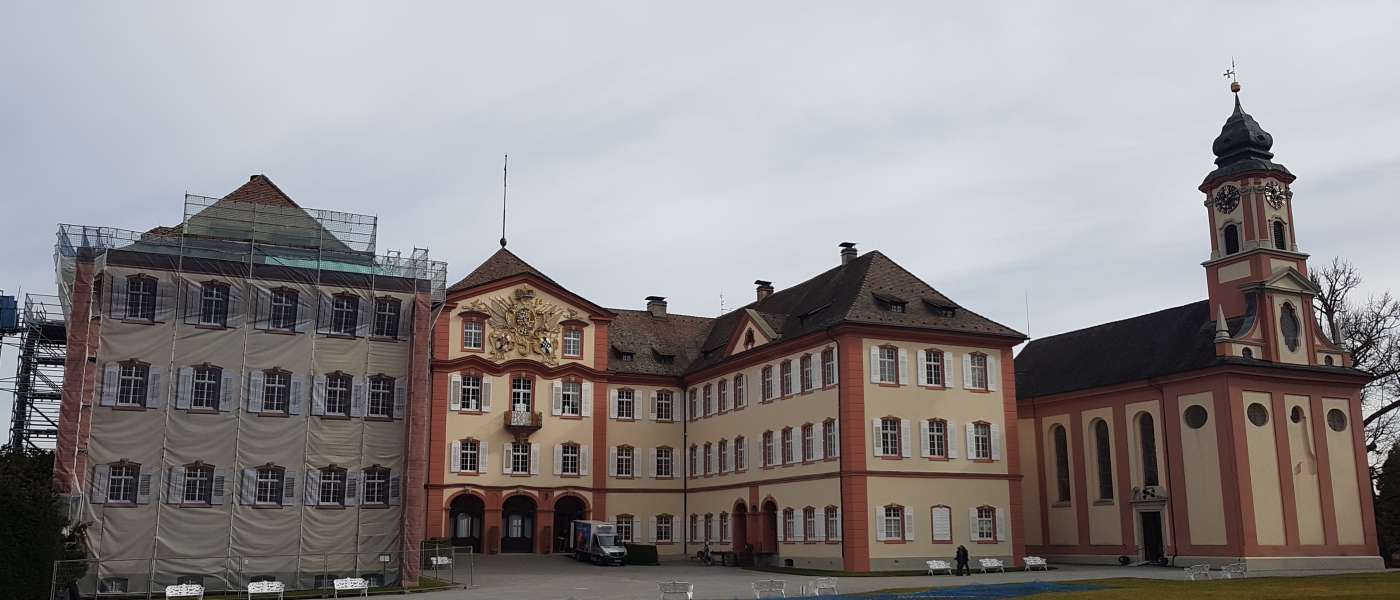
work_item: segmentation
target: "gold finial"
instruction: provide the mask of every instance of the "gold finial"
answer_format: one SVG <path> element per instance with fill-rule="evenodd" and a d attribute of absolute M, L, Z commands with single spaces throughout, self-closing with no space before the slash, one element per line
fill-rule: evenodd
<path fill-rule="evenodd" d="M 1230 91 L 1237 94 L 1241 90 L 1241 86 L 1237 80 L 1236 67 L 1235 61 L 1232 56 L 1230 68 L 1223 73 L 1223 76 L 1231 79 Z"/>

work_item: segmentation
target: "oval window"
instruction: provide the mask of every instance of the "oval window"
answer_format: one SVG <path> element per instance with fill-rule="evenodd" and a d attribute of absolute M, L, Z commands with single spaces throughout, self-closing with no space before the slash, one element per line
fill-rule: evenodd
<path fill-rule="evenodd" d="M 1199 405 L 1192 405 L 1185 410 L 1183 414 L 1185 423 L 1192 429 L 1199 429 L 1205 425 L 1208 419 L 1208 414 L 1205 408 Z"/>
<path fill-rule="evenodd" d="M 1249 405 L 1247 409 L 1247 416 L 1249 420 L 1253 425 L 1263 427 L 1269 422 L 1269 414 L 1267 409 L 1263 404 L 1255 402 Z"/>
<path fill-rule="evenodd" d="M 1241 350 L 1241 356 L 1245 358 L 1253 358 L 1253 352 L 1251 348 L 1246 347 Z"/>
<path fill-rule="evenodd" d="M 1299 423 L 1303 418 L 1304 412 L 1301 406 L 1294 406 L 1290 412 L 1290 420 L 1294 423 Z"/>
<path fill-rule="evenodd" d="M 1340 432 L 1346 430 L 1347 420 L 1346 414 L 1340 409 L 1331 409 L 1327 415 L 1327 424 L 1333 431 Z"/>
<path fill-rule="evenodd" d="M 1324 356 L 1324 361 L 1325 365 L 1330 366 L 1334 366 L 1334 358 L 1330 355 Z"/>

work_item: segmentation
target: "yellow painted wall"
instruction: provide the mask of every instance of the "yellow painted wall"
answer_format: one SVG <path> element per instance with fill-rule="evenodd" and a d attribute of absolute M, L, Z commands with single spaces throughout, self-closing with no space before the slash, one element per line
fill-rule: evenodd
<path fill-rule="evenodd" d="M 1245 430 L 1249 464 L 1256 537 L 1257 543 L 1261 545 L 1281 545 L 1286 543 L 1284 528 L 1284 514 L 1277 465 L 1278 458 L 1276 449 L 1274 431 L 1274 419 L 1280 416 L 1273 414 L 1270 393 L 1245 391 L 1242 396 L 1241 414 L 1246 414 Z M 1248 408 L 1256 403 L 1264 407 L 1269 413 L 1268 421 L 1261 426 L 1257 426 L 1248 420 Z"/>
<path fill-rule="evenodd" d="M 450 311 L 448 359 L 475 354 L 490 358 L 490 336 L 493 328 L 490 324 L 490 319 L 484 319 L 484 352 L 467 352 L 462 349 L 462 318 L 459 313 L 469 309 L 473 302 L 479 300 L 489 307 L 493 298 L 512 300 L 517 289 L 527 288 L 534 291 L 535 297 L 547 303 L 560 307 L 566 313 L 571 309 L 577 314 L 572 318 L 589 323 L 589 316 L 581 306 L 573 305 L 561 298 L 547 293 L 534 286 L 523 285 L 498 290 L 458 300 L 457 307 Z M 559 364 L 578 363 L 587 366 L 593 366 L 596 326 L 591 325 L 583 328 L 583 355 L 581 359 L 562 359 L 562 340 L 559 335 L 555 335 L 555 354 Z M 523 358 L 513 353 L 504 359 Z M 567 314 L 563 314 L 560 319 L 568 318 Z"/>
<path fill-rule="evenodd" d="M 1076 464 L 1080 459 L 1073 454 L 1073 435 L 1069 415 L 1058 415 L 1042 419 L 1043 438 L 1046 452 L 1043 468 L 1046 480 L 1047 500 L 1050 504 L 1047 510 L 1047 516 L 1049 524 L 1049 544 L 1072 545 L 1080 543 L 1078 536 L 1078 517 L 1074 507 L 1076 502 L 1081 501 L 1073 484 Z M 1071 500 L 1067 503 L 1057 502 L 1057 477 L 1055 463 L 1055 448 L 1052 430 L 1057 425 L 1066 429 L 1071 484 L 1070 493 Z"/>
<path fill-rule="evenodd" d="M 994 507 L 1007 514 L 1006 523 L 1010 523 L 1009 508 L 1009 488 L 1004 481 L 976 479 L 946 479 L 932 480 L 909 478 L 871 477 L 869 481 L 871 514 L 866 517 L 870 524 L 871 559 L 914 556 L 919 557 L 951 557 L 959 544 L 966 545 L 973 556 L 1006 556 L 1011 554 L 1012 536 L 1008 533 L 1004 542 L 987 544 L 973 541 L 969 513 L 969 509 L 984 505 Z M 896 503 L 912 509 L 914 540 L 900 543 L 888 543 L 876 541 L 874 508 Z M 932 525 L 931 508 L 935 505 L 947 505 L 951 510 L 952 543 L 932 543 Z"/>
<path fill-rule="evenodd" d="M 683 438 L 683 422 L 680 418 L 682 414 L 683 394 L 679 388 L 665 388 L 653 386 L 610 384 L 607 388 L 610 403 L 612 393 L 621 388 L 631 389 L 634 393 L 636 419 L 630 421 L 610 418 L 608 408 L 594 413 L 593 418 L 603 418 L 607 420 L 607 444 L 612 447 L 627 445 L 634 446 L 635 477 L 630 478 L 611 478 L 608 483 L 608 488 L 668 488 L 681 489 L 684 471 L 683 466 L 685 454 L 681 446 Z M 672 392 L 674 422 L 651 421 L 649 415 L 652 394 L 659 390 L 668 390 Z M 673 447 L 672 477 L 668 479 L 654 477 L 654 465 L 648 464 L 643 470 L 643 463 L 649 463 L 651 450 L 663 446 Z M 603 448 L 603 456 L 607 456 L 607 449 Z"/>
<path fill-rule="evenodd" d="M 1317 469 L 1316 446 L 1311 431 L 1310 398 L 1306 396 L 1284 395 L 1285 410 L 1289 413 L 1287 425 L 1290 459 L 1290 468 L 1293 478 L 1300 544 L 1323 544 L 1324 540 L 1320 501 L 1320 490 Z M 1295 406 L 1301 409 L 1301 419 L 1295 423 L 1291 417 Z"/>
<path fill-rule="evenodd" d="M 1348 400 L 1340 398 L 1322 398 L 1324 419 L 1331 410 L 1339 410 L 1346 416 L 1344 429 L 1336 431 L 1329 425 L 1325 430 L 1332 482 L 1334 506 L 1336 517 L 1338 542 L 1342 544 L 1361 544 L 1365 541 L 1362 520 L 1361 500 L 1359 493 L 1360 486 L 1357 480 L 1356 459 L 1351 428 L 1359 424 L 1352 423 Z"/>
<path fill-rule="evenodd" d="M 1222 545 L 1226 543 L 1224 510 L 1220 474 L 1220 454 L 1218 450 L 1216 428 L 1219 424 L 1219 415 L 1211 391 L 1178 396 L 1179 411 L 1175 418 L 1181 419 L 1187 409 L 1194 405 L 1204 406 L 1209 415 L 1207 422 L 1199 429 L 1193 429 L 1182 423 L 1180 444 L 1183 462 L 1182 466 L 1186 488 L 1190 543 L 1197 545 Z"/>
<path fill-rule="evenodd" d="M 1081 419 L 1081 427 L 1085 437 L 1083 445 L 1084 453 L 1082 459 L 1087 467 L 1085 471 L 1087 479 L 1085 488 L 1089 496 L 1088 501 L 1089 543 L 1097 545 L 1122 544 L 1122 530 L 1118 503 L 1124 500 L 1118 497 L 1116 486 L 1114 498 L 1106 500 L 1099 498 L 1098 456 L 1096 438 L 1094 437 L 1093 424 L 1100 419 L 1108 424 L 1110 439 L 1109 449 L 1111 464 L 1116 467 L 1116 459 L 1113 455 L 1113 449 L 1118 442 L 1113 429 L 1114 424 L 1111 406 L 1105 408 L 1083 411 Z"/>

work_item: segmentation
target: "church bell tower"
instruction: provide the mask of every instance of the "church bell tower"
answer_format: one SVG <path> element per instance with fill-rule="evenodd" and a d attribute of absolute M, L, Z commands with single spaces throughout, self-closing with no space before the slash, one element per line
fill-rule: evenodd
<path fill-rule="evenodd" d="M 1210 257 L 1205 263 L 1211 315 L 1215 320 L 1217 354 L 1293 364 L 1342 366 L 1347 357 L 1323 335 L 1311 306 L 1317 291 L 1307 276 L 1307 254 L 1299 251 L 1293 214 L 1293 175 L 1286 167 L 1273 161 L 1273 137 L 1241 107 L 1239 82 L 1231 82 L 1235 107 L 1212 144 L 1216 168 L 1206 176 L 1198 189 L 1203 193 L 1210 238 Z"/>

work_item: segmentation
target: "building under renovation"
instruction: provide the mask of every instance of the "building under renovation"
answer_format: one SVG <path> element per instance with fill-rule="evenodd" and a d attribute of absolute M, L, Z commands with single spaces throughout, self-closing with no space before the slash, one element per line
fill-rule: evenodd
<path fill-rule="evenodd" d="M 56 251 L 68 339 L 55 475 L 90 525 L 88 539 L 98 567 L 88 574 L 100 592 L 137 593 L 179 582 L 203 583 L 212 589 L 237 588 L 256 578 L 273 578 L 306 588 L 349 574 L 397 580 L 404 549 L 416 549 L 422 533 L 422 498 L 423 455 L 406 451 L 426 429 L 428 338 L 431 307 L 444 297 L 446 266 L 415 249 L 410 256 L 376 254 L 376 217 L 302 208 L 264 176 L 259 175 L 223 198 L 186 196 L 181 224 L 139 232 L 87 226 L 61 225 Z M 410 579 L 415 571 L 411 555 L 402 572 Z"/>

